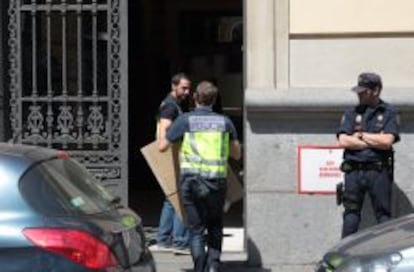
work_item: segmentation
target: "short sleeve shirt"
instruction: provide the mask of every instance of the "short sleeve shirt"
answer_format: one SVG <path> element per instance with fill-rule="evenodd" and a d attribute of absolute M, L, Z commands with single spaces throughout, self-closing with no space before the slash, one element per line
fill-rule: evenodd
<path fill-rule="evenodd" d="M 190 124 L 189 119 L 192 116 L 214 116 L 223 117 L 225 122 L 225 132 L 229 132 L 230 140 L 237 140 L 237 133 L 234 125 L 230 119 L 226 116 L 220 114 L 214 113 L 210 107 L 198 107 L 191 112 L 183 114 L 184 115 L 179 116 L 170 128 L 167 133 L 166 138 L 171 142 L 176 142 L 182 139 L 185 133 L 190 131 Z"/>
<path fill-rule="evenodd" d="M 159 119 L 168 119 L 172 121 L 174 121 L 178 116 L 182 114 L 182 110 L 181 108 L 176 101 L 171 95 L 168 95 L 161 103 L 160 107 L 159 108 Z"/>
<path fill-rule="evenodd" d="M 360 131 L 363 132 L 378 133 L 382 132 L 388 134 L 394 134 L 396 143 L 400 139 L 399 132 L 399 128 L 398 113 L 396 109 L 389 104 L 382 101 L 374 107 L 369 107 L 360 105 L 346 110 L 342 118 L 340 127 L 337 132 L 337 136 L 344 134 L 351 135 L 356 132 Z M 344 159 L 362 162 L 367 162 L 380 161 L 386 159 L 392 152 L 392 150 L 382 150 L 370 148 L 359 150 L 350 150 L 346 149 L 344 153 Z"/>

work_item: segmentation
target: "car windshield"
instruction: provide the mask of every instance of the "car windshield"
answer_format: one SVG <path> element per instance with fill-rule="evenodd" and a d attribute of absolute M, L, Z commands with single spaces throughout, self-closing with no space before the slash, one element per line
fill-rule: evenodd
<path fill-rule="evenodd" d="M 64 215 L 73 214 L 84 215 L 100 213 L 110 210 L 115 206 L 110 204 L 114 197 L 110 195 L 88 171 L 76 161 L 71 159 L 55 159 L 43 162 L 30 169 L 22 178 L 19 185 L 23 196 L 34 209 L 46 215 Z"/>

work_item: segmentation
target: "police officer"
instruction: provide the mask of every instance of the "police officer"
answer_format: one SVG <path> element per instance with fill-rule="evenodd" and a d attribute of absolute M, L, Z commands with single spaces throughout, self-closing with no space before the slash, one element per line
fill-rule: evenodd
<path fill-rule="evenodd" d="M 345 175 L 345 185 L 343 198 L 344 210 L 343 218 L 342 237 L 345 237 L 357 231 L 361 217 L 361 210 L 366 192 L 370 195 L 375 216 L 378 223 L 384 222 L 390 218 L 390 214 L 392 178 L 392 164 L 393 152 L 392 145 L 400 139 L 398 129 L 397 112 L 394 107 L 380 99 L 380 95 L 382 88 L 382 79 L 377 73 L 361 73 L 358 78 L 358 84 L 351 89 L 358 95 L 359 101 L 358 105 L 345 111 L 337 135 L 340 145 L 345 149 L 343 162 L 341 168 Z"/>
<path fill-rule="evenodd" d="M 223 233 L 223 208 L 226 191 L 227 163 L 229 156 L 237 160 L 241 158 L 241 150 L 234 125 L 228 117 L 213 112 L 212 108 L 218 93 L 217 87 L 209 81 L 204 81 L 198 84 L 194 94 L 194 99 L 196 107 L 192 112 L 181 115 L 172 125 L 164 139 L 159 151 L 165 151 L 171 143 L 182 140 L 180 151 L 180 181 L 181 197 L 187 217 L 187 222 L 190 232 L 190 243 L 191 253 L 194 265 L 194 271 L 199 272 L 210 271 L 208 272 L 218 271 L 219 267 Z M 207 243 L 204 239 L 204 231 L 207 230 Z"/>

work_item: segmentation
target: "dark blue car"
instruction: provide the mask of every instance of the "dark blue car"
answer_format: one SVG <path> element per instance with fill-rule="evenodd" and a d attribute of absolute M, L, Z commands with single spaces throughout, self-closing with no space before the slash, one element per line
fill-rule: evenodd
<path fill-rule="evenodd" d="M 64 272 L 91 271 L 120 272 L 118 271 L 151 272 L 156 270 L 151 253 L 146 246 L 140 218 L 131 210 L 120 205 L 118 199 L 112 196 L 88 173 L 86 169 L 69 156 L 67 152 L 38 147 L 0 143 L 0 272 L 19 271 L 39 271 L 43 272 L 54 271 Z"/>

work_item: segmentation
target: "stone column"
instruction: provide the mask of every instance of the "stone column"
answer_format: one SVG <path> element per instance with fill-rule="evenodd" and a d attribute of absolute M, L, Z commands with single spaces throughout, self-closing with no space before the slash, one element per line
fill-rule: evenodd
<path fill-rule="evenodd" d="M 246 76 L 246 87 L 258 89 L 271 88 L 275 88 L 275 60 L 274 51 L 275 45 L 274 11 L 276 0 L 261 0 L 259 5 L 257 0 L 245 0 L 245 32 L 246 36 L 245 40 Z"/>

